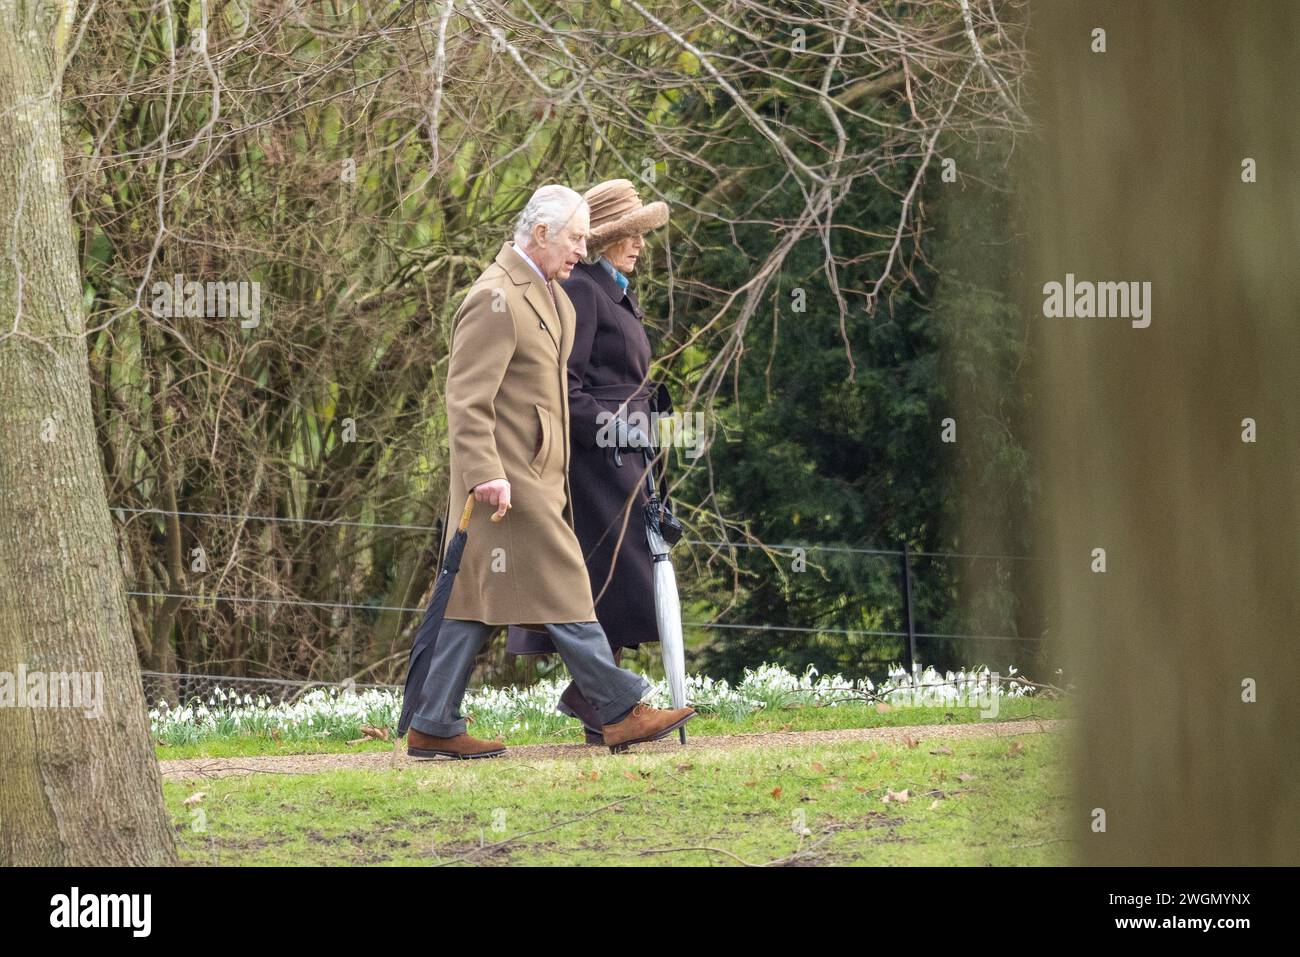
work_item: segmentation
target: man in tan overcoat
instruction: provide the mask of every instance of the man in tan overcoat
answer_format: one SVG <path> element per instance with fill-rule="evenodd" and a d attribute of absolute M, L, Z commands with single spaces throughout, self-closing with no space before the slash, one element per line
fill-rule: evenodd
<path fill-rule="evenodd" d="M 456 508 L 472 491 L 476 501 L 496 508 L 475 508 L 468 529 L 468 540 L 408 735 L 408 754 L 417 757 L 488 757 L 505 753 L 504 744 L 470 737 L 459 709 L 478 652 L 498 629 L 513 623 L 547 631 L 584 696 L 597 707 L 605 744 L 615 749 L 665 736 L 695 715 L 693 709 L 658 710 L 639 703 L 649 686 L 645 679 L 616 665 L 596 616 L 587 573 L 573 526 L 568 475 L 570 449 L 567 362 L 574 335 L 574 309 L 555 279 L 565 279 L 585 252 L 590 212 L 579 193 L 553 183 L 536 190 L 520 216 L 513 241 L 504 243 L 495 259 L 472 286 L 454 318 L 446 393 L 450 446 L 450 503 Z"/>

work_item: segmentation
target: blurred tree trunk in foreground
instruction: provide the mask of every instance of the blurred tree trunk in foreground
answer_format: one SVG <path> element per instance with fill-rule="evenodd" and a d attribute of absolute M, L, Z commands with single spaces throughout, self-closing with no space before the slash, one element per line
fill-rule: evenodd
<path fill-rule="evenodd" d="M 114 533 L 111 526 L 92 418 L 79 263 L 68 205 L 60 130 L 60 72 L 74 4 L 0 4 L 0 180 L 0 222 L 5 240 L 4 265 L 0 275 L 0 553 L 0 677 L 8 686 L 0 716 L 0 865 L 151 865 L 175 863 L 175 852 L 145 710 Z M 32 705 L 24 672 L 101 675 L 77 708 Z"/>
<path fill-rule="evenodd" d="M 1086 864 L 1278 865 L 1300 863 L 1300 746 L 1293 700 L 1300 668 L 1296 644 L 1300 610 L 1300 340 L 1296 317 L 1300 294 L 1300 191 L 1294 178 L 1300 131 L 1284 106 L 1300 101 L 1300 76 L 1292 66 L 1300 9 L 1290 4 L 1162 3 L 1046 4 L 1036 8 L 1034 107 L 1043 125 L 1030 226 L 1036 254 L 1025 279 L 1039 365 L 1040 451 L 1053 560 L 1056 636 L 1066 647 L 1084 718 L 1077 750 L 1076 846 Z M 1151 282 L 1150 326 L 1136 329 L 1128 318 L 1049 318 L 1043 315 L 1044 283 L 1065 283 L 1068 272 L 1078 281 Z M 1093 549 L 1105 549 L 1105 572 L 1093 571 Z M 1243 441 L 1247 418 L 1256 423 L 1257 442 Z"/>

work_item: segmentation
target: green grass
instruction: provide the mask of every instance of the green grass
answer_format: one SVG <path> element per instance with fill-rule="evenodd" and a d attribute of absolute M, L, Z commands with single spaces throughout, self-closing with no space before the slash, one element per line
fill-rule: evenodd
<path fill-rule="evenodd" d="M 338 771 L 307 775 L 256 775 L 199 782 L 164 782 L 183 861 L 198 865 L 730 865 L 787 859 L 796 864 L 893 865 L 1068 864 L 1064 817 L 1067 794 L 1062 734 L 1039 733 L 999 738 L 921 741 L 919 746 L 853 743 L 611 755 L 521 762 L 502 760 L 428 762 L 380 771 Z M 911 790 L 907 803 L 883 803 L 886 790 Z M 182 802 L 197 791 L 205 794 L 189 808 Z"/>
<path fill-rule="evenodd" d="M 843 704 L 832 707 L 789 707 L 755 712 L 740 721 L 703 713 L 688 725 L 690 736 L 702 736 L 783 731 L 797 731 L 979 722 L 979 710 L 966 708 L 897 708 L 882 714 L 869 704 Z M 195 743 L 155 747 L 159 759 L 217 757 L 391 750 L 391 743 L 369 742 L 353 745 L 334 737 L 280 742 L 269 737 L 235 737 L 204 740 Z M 509 744 L 580 743 L 584 740 L 579 721 L 556 715 L 561 731 L 555 734 L 536 729 L 509 731 L 499 725 L 471 723 L 470 733 L 480 737 L 500 737 Z M 1046 718 L 1069 717 L 1068 702 L 1028 698 L 1000 699 L 997 720 L 1033 717 Z"/>

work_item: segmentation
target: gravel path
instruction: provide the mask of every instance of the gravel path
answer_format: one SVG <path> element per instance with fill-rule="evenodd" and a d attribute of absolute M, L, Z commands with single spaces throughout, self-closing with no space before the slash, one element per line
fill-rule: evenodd
<path fill-rule="evenodd" d="M 847 742 L 906 743 L 908 737 L 921 743 L 966 738 L 1009 737 L 1032 733 L 1064 731 L 1069 719 L 1031 719 L 1014 721 L 792 732 L 772 732 L 690 738 L 683 748 L 676 733 L 658 741 L 633 746 L 625 755 L 668 752 L 684 754 L 712 749 L 735 749 L 778 746 L 820 745 Z M 158 763 L 165 779 L 199 779 L 258 773 L 309 774 L 337 770 L 381 770 L 426 766 L 433 762 L 408 758 L 403 747 L 400 751 L 315 754 L 162 760 Z M 532 762 L 542 760 L 588 759 L 602 756 L 617 761 L 624 755 L 610 755 L 606 747 L 580 744 L 510 746 L 505 756 L 481 761 Z"/>

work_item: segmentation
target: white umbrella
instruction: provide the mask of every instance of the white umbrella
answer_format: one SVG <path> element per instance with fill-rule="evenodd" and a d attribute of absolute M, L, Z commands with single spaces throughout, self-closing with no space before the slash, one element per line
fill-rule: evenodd
<path fill-rule="evenodd" d="M 668 553 L 681 535 L 682 528 L 658 494 L 653 478 L 652 458 L 648 449 L 644 450 L 646 481 L 650 499 L 645 509 L 647 539 L 652 559 L 657 623 L 666 678 L 674 708 L 686 707 L 686 692 L 683 633 L 680 603 L 674 569 Z M 685 745 L 685 726 L 679 729 L 680 742 Z"/>

